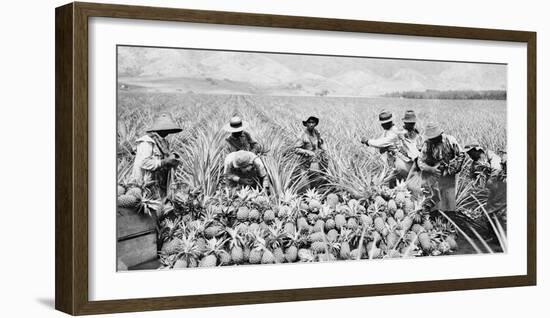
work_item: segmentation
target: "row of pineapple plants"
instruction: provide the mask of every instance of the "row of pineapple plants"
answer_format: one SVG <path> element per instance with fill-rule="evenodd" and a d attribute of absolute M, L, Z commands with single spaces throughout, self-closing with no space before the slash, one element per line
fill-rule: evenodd
<path fill-rule="evenodd" d="M 457 248 L 454 229 L 441 219 L 431 220 L 423 211 L 421 203 L 413 200 L 403 185 L 393 189 L 379 188 L 372 197 L 360 200 L 352 199 L 345 193 L 333 193 L 323 196 L 314 190 L 309 190 L 301 197 L 289 194 L 275 202 L 255 190 L 243 189 L 235 193 L 221 192 L 206 202 L 198 214 L 187 213 L 183 214 L 174 213 L 162 220 L 160 238 L 162 247 L 159 253 L 163 268 L 207 267 L 229 265 L 286 263 L 407 257 L 448 254 Z M 177 205 L 190 203 L 180 201 Z"/>

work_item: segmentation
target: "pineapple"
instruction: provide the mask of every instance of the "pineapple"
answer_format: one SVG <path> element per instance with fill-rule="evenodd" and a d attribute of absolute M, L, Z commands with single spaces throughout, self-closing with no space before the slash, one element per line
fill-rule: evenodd
<path fill-rule="evenodd" d="M 327 238 L 329 242 L 336 242 L 338 238 L 338 233 L 335 229 L 331 229 L 333 230 L 328 231 L 327 236 Z"/>
<path fill-rule="evenodd" d="M 346 227 L 350 229 L 354 230 L 358 228 L 358 223 L 356 218 L 354 217 L 350 217 L 347 222 Z"/>
<path fill-rule="evenodd" d="M 219 252 L 218 257 L 219 257 L 220 265 L 226 265 L 230 263 L 232 259 L 232 257 L 227 251 L 223 250 Z"/>
<path fill-rule="evenodd" d="M 388 201 L 387 205 L 387 209 L 390 214 L 394 214 L 397 209 L 397 206 L 396 201 L 395 201 L 392 199 Z"/>
<path fill-rule="evenodd" d="M 263 250 L 260 248 L 252 248 L 254 249 L 250 250 L 249 257 L 249 263 L 252 264 L 260 264 L 262 260 L 263 254 Z"/>
<path fill-rule="evenodd" d="M 412 227 L 412 231 L 416 233 L 417 234 L 421 234 L 419 233 L 425 232 L 425 228 L 419 224 L 414 224 Z"/>
<path fill-rule="evenodd" d="M 243 237 L 238 230 L 229 228 L 225 231 L 229 234 L 230 239 L 229 243 L 230 253 L 230 257 L 234 264 L 240 264 L 244 261 L 244 257 L 243 246 L 245 245 L 245 241 Z"/>
<path fill-rule="evenodd" d="M 117 184 L 117 196 L 120 196 L 125 194 L 126 190 L 127 189 L 123 186 L 119 184 L 118 186 Z"/>
<path fill-rule="evenodd" d="M 178 238 L 175 238 L 163 244 L 161 251 L 167 255 L 175 254 L 179 252 L 181 250 L 182 244 L 182 240 Z"/>
<path fill-rule="evenodd" d="M 317 220 L 314 226 L 313 227 L 313 231 L 316 232 L 322 232 L 324 231 L 325 223 L 323 220 Z"/>
<path fill-rule="evenodd" d="M 139 199 L 141 198 L 143 193 L 141 188 L 137 187 L 133 187 L 129 189 L 128 189 L 126 193 L 126 195 L 130 195 L 135 197 L 135 198 Z"/>
<path fill-rule="evenodd" d="M 337 195 L 333 193 L 327 195 L 326 202 L 329 207 L 334 210 L 339 202 L 339 199 Z"/>
<path fill-rule="evenodd" d="M 186 268 L 188 267 L 187 261 L 184 259 L 178 259 L 174 264 L 173 268 L 175 269 Z"/>
<path fill-rule="evenodd" d="M 248 218 L 252 221 L 259 221 L 260 219 L 260 213 L 257 209 L 253 209 L 249 211 Z"/>
<path fill-rule="evenodd" d="M 410 198 L 406 198 L 408 199 L 405 199 L 403 207 L 404 212 L 407 214 L 413 211 L 415 207 L 414 204 L 414 203 Z"/>
<path fill-rule="evenodd" d="M 271 264 L 275 263 L 275 257 L 273 253 L 268 249 L 266 249 L 268 248 L 264 249 L 261 260 L 261 264 Z"/>
<path fill-rule="evenodd" d="M 337 214 L 335 217 L 335 225 L 338 230 L 342 229 L 347 223 L 345 216 L 342 214 Z"/>
<path fill-rule="evenodd" d="M 335 228 L 336 227 L 335 220 L 331 218 L 330 218 L 326 220 L 325 225 L 325 229 L 327 232 Z"/>
<path fill-rule="evenodd" d="M 403 219 L 405 216 L 404 210 L 400 209 L 397 209 L 394 214 L 394 218 L 398 221 L 404 220 Z"/>
<path fill-rule="evenodd" d="M 132 195 L 130 195 L 125 194 L 120 196 L 117 199 L 117 206 L 123 208 L 128 208 L 132 209 L 137 207 L 139 203 L 139 199 Z"/>
<path fill-rule="evenodd" d="M 350 252 L 351 254 L 349 242 L 347 241 L 341 242 L 339 254 L 340 258 L 346 260 L 350 258 Z"/>
<path fill-rule="evenodd" d="M 267 223 L 273 222 L 275 219 L 275 214 L 273 210 L 270 209 L 265 211 L 263 217 L 263 221 Z"/>
<path fill-rule="evenodd" d="M 223 229 L 220 225 L 214 224 L 206 228 L 204 232 L 206 238 L 210 239 L 215 237 L 221 234 L 223 230 Z"/>
<path fill-rule="evenodd" d="M 291 222 L 286 222 L 284 226 L 284 233 L 288 235 L 292 235 L 296 230 L 296 226 Z"/>
<path fill-rule="evenodd" d="M 292 213 L 292 208 L 291 208 L 288 206 L 282 205 L 284 206 L 280 206 L 278 212 L 277 211 L 277 216 L 279 219 L 283 219 L 289 217 Z"/>
<path fill-rule="evenodd" d="M 294 262 L 297 260 L 298 254 L 298 250 L 296 246 L 295 245 L 291 245 L 285 250 L 285 254 L 284 256 L 287 262 Z"/>
<path fill-rule="evenodd" d="M 451 248 L 449 243 L 448 242 L 444 240 L 445 241 L 441 241 L 437 246 L 437 249 L 442 253 L 444 254 L 450 252 Z"/>
<path fill-rule="evenodd" d="M 401 253 L 399 251 L 395 250 L 394 251 L 393 249 L 388 251 L 385 257 L 390 258 L 399 258 L 401 257 Z"/>
<path fill-rule="evenodd" d="M 397 243 L 398 243 L 399 239 L 398 235 L 394 232 L 390 232 L 386 238 L 386 243 L 388 247 L 393 248 L 394 248 Z"/>
<path fill-rule="evenodd" d="M 237 212 L 237 219 L 242 222 L 246 221 L 249 217 L 249 211 L 248 207 L 244 206 L 242 207 L 240 207 Z"/>
<path fill-rule="evenodd" d="M 298 257 L 301 262 L 311 262 L 315 260 L 314 256 L 310 250 L 303 248 L 298 250 Z"/>
<path fill-rule="evenodd" d="M 426 252 L 430 252 L 432 250 L 432 246 L 430 236 L 425 232 L 421 232 L 423 233 L 418 234 L 418 240 L 422 249 Z"/>
<path fill-rule="evenodd" d="M 311 234 L 310 234 L 308 238 L 309 241 L 312 242 L 322 242 L 324 238 L 325 234 L 322 232 L 315 232 Z"/>
<path fill-rule="evenodd" d="M 313 199 L 309 201 L 308 207 L 310 211 L 315 212 L 319 212 L 322 207 L 321 202 L 317 200 Z"/>
<path fill-rule="evenodd" d="M 397 228 L 398 225 L 396 220 L 392 217 L 389 217 L 386 222 L 388 225 L 390 229 L 394 229 Z"/>
<path fill-rule="evenodd" d="M 371 216 L 370 215 L 362 214 L 360 216 L 361 225 L 367 227 L 369 227 L 374 224 L 372 223 L 374 222 Z"/>
<path fill-rule="evenodd" d="M 302 217 L 300 217 L 297 221 L 297 226 L 300 231 L 304 230 L 308 230 L 309 229 L 309 225 L 306 218 Z"/>
<path fill-rule="evenodd" d="M 387 203 L 386 200 L 383 199 L 382 196 L 376 196 L 374 202 L 378 209 L 382 209 L 382 210 L 386 208 L 387 207 Z"/>
<path fill-rule="evenodd" d="M 450 249 L 455 250 L 458 248 L 457 244 L 454 237 L 452 236 L 446 236 L 448 237 L 444 240 L 449 244 Z"/>
<path fill-rule="evenodd" d="M 375 228 L 378 233 L 382 234 L 384 230 L 386 227 L 385 223 L 382 217 L 378 217 L 374 219 L 374 226 Z"/>
<path fill-rule="evenodd" d="M 429 231 L 433 230 L 434 227 L 430 220 L 428 220 L 428 219 L 424 221 L 423 226 L 425 230 Z"/>
<path fill-rule="evenodd" d="M 278 247 L 273 250 L 274 260 L 275 258 L 275 263 L 284 263 L 285 261 L 285 255 L 282 249 L 283 248 Z"/>
<path fill-rule="evenodd" d="M 311 225 L 314 225 L 319 218 L 318 214 L 314 213 L 308 213 L 307 216 L 308 223 Z"/>
<path fill-rule="evenodd" d="M 408 216 L 406 216 L 401 222 L 401 229 L 406 232 L 407 231 L 410 229 L 413 223 L 413 220 Z"/>
<path fill-rule="evenodd" d="M 210 255 L 206 255 L 206 256 L 202 258 L 199 264 L 200 267 L 215 267 L 217 264 L 217 259 L 215 255 L 211 254 Z"/>

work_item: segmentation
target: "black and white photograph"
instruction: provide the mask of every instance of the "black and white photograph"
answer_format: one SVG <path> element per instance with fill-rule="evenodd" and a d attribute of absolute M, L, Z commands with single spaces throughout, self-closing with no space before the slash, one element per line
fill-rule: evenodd
<path fill-rule="evenodd" d="M 387 58 L 382 56 L 341 56 L 118 45 L 116 49 L 117 179 L 117 270 L 160 270 L 223 266 L 352 261 L 368 262 L 419 257 L 449 257 L 507 252 L 507 64 Z"/>

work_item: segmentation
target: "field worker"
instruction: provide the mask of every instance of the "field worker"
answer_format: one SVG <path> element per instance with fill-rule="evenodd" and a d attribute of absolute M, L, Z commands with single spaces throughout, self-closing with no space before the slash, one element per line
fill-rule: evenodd
<path fill-rule="evenodd" d="M 224 162 L 224 176 L 227 187 L 232 188 L 246 186 L 258 186 L 267 191 L 269 190 L 269 180 L 266 169 L 261 159 L 255 154 L 249 151 L 239 150 L 240 151 L 233 152 L 227 155 Z"/>
<path fill-rule="evenodd" d="M 431 204 L 425 207 L 428 209 L 438 209 L 444 211 L 456 211 L 456 175 L 460 170 L 465 157 L 461 147 L 453 135 L 443 134 L 443 130 L 436 124 L 430 122 L 426 127 L 424 136 L 426 140 L 423 145 L 420 156 L 417 161 L 418 166 L 426 176 L 426 184 L 430 193 Z"/>
<path fill-rule="evenodd" d="M 306 165 L 308 169 L 316 170 L 320 170 L 320 163 L 324 154 L 325 149 L 323 140 L 321 137 L 320 133 L 316 128 L 319 123 L 319 119 L 315 116 L 311 116 L 301 123 L 306 127 L 297 140 L 294 147 L 296 153 L 302 155 L 305 159 Z"/>
<path fill-rule="evenodd" d="M 403 133 L 395 126 L 393 122 L 392 113 L 384 109 L 379 115 L 379 120 L 384 132 L 379 138 L 373 139 L 362 138 L 360 142 L 368 146 L 378 148 L 388 166 L 394 170 L 396 174 L 396 178 L 400 180 L 405 180 L 407 177 L 412 164 L 412 158 L 410 158 L 403 147 L 402 138 Z M 395 179 L 390 184 L 391 187 L 395 182 Z"/>
<path fill-rule="evenodd" d="M 236 116 L 231 118 L 229 123 L 224 126 L 225 130 L 231 134 L 226 138 L 227 148 L 230 153 L 235 152 L 241 150 L 248 151 L 256 153 L 260 153 L 261 149 L 260 145 L 252 137 L 249 133 L 243 130 L 247 127 L 247 123 L 243 121 L 240 117 Z"/>
<path fill-rule="evenodd" d="M 483 149 L 477 141 L 470 141 L 465 147 L 465 151 L 472 160 L 470 167 L 470 179 L 478 181 L 480 185 L 484 185 L 492 176 L 498 175 L 501 169 L 501 158 L 491 150 L 487 150 Z"/>
<path fill-rule="evenodd" d="M 402 120 L 404 124 L 403 126 L 404 130 L 403 137 L 403 146 L 409 158 L 414 160 L 419 156 L 423 143 L 423 138 L 416 126 L 417 119 L 414 110 L 407 110 L 404 115 Z"/>
<path fill-rule="evenodd" d="M 136 155 L 134 161 L 132 179 L 134 183 L 150 185 L 159 190 L 159 195 L 162 197 L 166 195 L 168 176 L 171 169 L 177 167 L 180 163 L 178 155 L 170 151 L 169 142 L 165 139 L 167 135 L 181 132 L 182 130 L 168 114 L 162 114 L 156 119 L 151 127 L 145 132 L 147 134 L 136 140 Z"/>

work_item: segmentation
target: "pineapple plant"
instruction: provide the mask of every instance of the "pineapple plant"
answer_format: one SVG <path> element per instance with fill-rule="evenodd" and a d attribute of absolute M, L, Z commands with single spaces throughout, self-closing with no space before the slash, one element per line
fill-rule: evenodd
<path fill-rule="evenodd" d="M 229 228 L 226 231 L 230 238 L 229 245 L 230 253 L 230 257 L 234 264 L 240 264 L 244 262 L 244 257 L 243 246 L 245 245 L 245 241 L 243 237 L 238 230 Z"/>
<path fill-rule="evenodd" d="M 313 212 L 319 212 L 322 206 L 321 203 L 321 196 L 317 191 L 316 189 L 308 189 L 305 194 L 306 198 L 306 200 L 308 203 L 308 209 Z"/>
<path fill-rule="evenodd" d="M 199 267 L 213 267 L 217 265 L 220 255 L 223 261 L 227 260 L 226 252 L 223 247 L 227 240 L 220 240 L 213 238 L 209 240 L 208 239 L 204 257 L 200 260 Z"/>
<path fill-rule="evenodd" d="M 301 262 L 312 262 L 316 259 L 315 258 L 312 252 L 308 249 L 303 248 L 298 250 L 298 257 Z"/>

